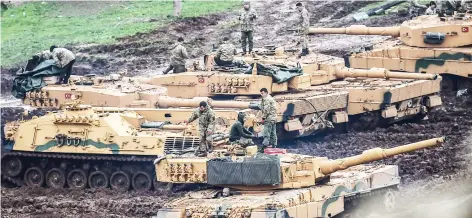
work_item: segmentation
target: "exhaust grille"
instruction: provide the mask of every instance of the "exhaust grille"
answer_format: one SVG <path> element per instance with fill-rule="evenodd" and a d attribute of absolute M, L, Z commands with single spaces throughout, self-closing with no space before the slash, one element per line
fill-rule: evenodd
<path fill-rule="evenodd" d="M 166 154 L 180 154 L 185 152 L 194 151 L 198 148 L 200 141 L 199 137 L 187 136 L 189 137 L 168 137 L 166 138 L 164 150 Z"/>

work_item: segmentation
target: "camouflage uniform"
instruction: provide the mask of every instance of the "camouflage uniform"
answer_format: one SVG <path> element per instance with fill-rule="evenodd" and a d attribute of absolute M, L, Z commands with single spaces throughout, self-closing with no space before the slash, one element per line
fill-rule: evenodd
<path fill-rule="evenodd" d="M 271 145 L 275 147 L 277 144 L 276 124 L 277 112 L 275 99 L 271 96 L 269 94 L 264 98 L 262 99 L 261 106 L 263 117 L 262 117 L 264 121 L 263 138 L 264 138 L 263 143 L 264 146 Z"/>
<path fill-rule="evenodd" d="M 233 60 L 233 58 L 236 53 L 236 49 L 234 45 L 228 42 L 223 44 L 222 44 L 218 50 L 217 53 L 215 60 L 216 64 L 220 66 L 231 65 Z"/>
<path fill-rule="evenodd" d="M 55 48 L 52 52 L 51 56 L 55 61 L 57 66 L 65 69 L 65 74 L 62 78 L 62 83 L 67 83 L 71 74 L 73 64 L 75 63 L 75 56 L 70 50 L 63 48 Z"/>
<path fill-rule="evenodd" d="M 234 144 L 238 144 L 242 146 L 242 147 L 246 147 L 250 145 L 253 145 L 254 143 L 252 139 L 254 136 L 250 131 L 245 128 L 244 129 L 245 114 L 244 112 L 240 112 L 239 114 L 238 112 L 238 119 L 232 126 L 230 130 L 229 139 L 230 142 Z"/>
<path fill-rule="evenodd" d="M 170 65 L 164 72 L 164 74 L 166 74 L 171 70 L 173 70 L 173 73 L 179 73 L 184 72 L 186 71 L 185 64 L 187 57 L 188 59 L 188 54 L 186 49 L 181 43 L 177 43 L 175 47 L 173 48 L 171 52 Z"/>
<path fill-rule="evenodd" d="M 207 105 L 207 109 L 203 112 L 198 108 L 193 112 L 191 116 L 188 120 L 189 123 L 195 121 L 193 120 L 199 119 L 198 124 L 199 122 L 200 142 L 199 152 L 204 152 L 208 151 L 207 147 L 211 149 L 212 144 L 212 140 L 211 135 L 214 131 L 215 127 L 215 114 L 212 109 L 208 106 Z M 208 134 L 209 131 L 211 134 Z"/>
<path fill-rule="evenodd" d="M 420 15 L 420 10 L 423 9 L 427 8 L 426 6 L 418 3 L 418 0 L 409 0 L 409 5 L 408 9 L 410 17 L 415 17 L 419 15 Z"/>
<path fill-rule="evenodd" d="M 303 6 L 303 8 L 299 15 L 299 27 L 298 31 L 299 37 L 299 42 L 301 45 L 303 50 L 308 48 L 307 41 L 307 36 L 309 29 L 309 15 L 307 10 Z"/>
<path fill-rule="evenodd" d="M 253 37 L 254 21 L 256 17 L 256 13 L 251 7 L 247 10 L 243 9 L 240 14 L 239 16 L 241 32 L 241 38 L 242 48 L 243 52 L 246 52 L 246 40 L 248 41 L 249 47 L 249 52 L 251 52 L 253 48 Z"/>
<path fill-rule="evenodd" d="M 51 59 L 52 58 L 52 54 L 49 50 L 46 50 L 42 51 L 36 54 L 36 55 L 39 59 L 39 62 L 41 62 L 45 60 Z"/>

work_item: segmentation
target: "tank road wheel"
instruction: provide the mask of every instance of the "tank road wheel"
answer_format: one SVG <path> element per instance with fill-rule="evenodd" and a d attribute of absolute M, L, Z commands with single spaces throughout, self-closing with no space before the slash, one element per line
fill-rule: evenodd
<path fill-rule="evenodd" d="M 142 171 L 138 171 L 140 172 L 135 173 L 132 178 L 132 186 L 135 191 L 139 191 L 141 192 L 148 191 L 150 190 L 152 186 L 152 182 L 151 177 L 148 173 Z"/>
<path fill-rule="evenodd" d="M 440 86 L 441 86 L 441 91 L 444 93 L 449 94 L 453 92 L 457 88 L 456 86 L 456 82 L 453 77 L 449 76 L 443 76 Z"/>
<path fill-rule="evenodd" d="M 87 186 L 88 182 L 87 178 L 87 174 L 84 170 L 80 169 L 75 169 L 68 173 L 67 182 L 68 186 L 73 189 L 85 189 Z"/>
<path fill-rule="evenodd" d="M 17 157 L 9 156 L 11 157 L 5 157 L 2 161 L 1 169 L 3 174 L 6 176 L 10 177 L 14 177 L 18 176 L 21 172 L 23 168 L 23 166 L 21 160 Z"/>
<path fill-rule="evenodd" d="M 130 189 L 131 182 L 128 174 L 122 171 L 118 171 L 114 173 L 113 173 L 111 177 L 110 178 L 110 182 L 112 189 L 124 192 Z"/>
<path fill-rule="evenodd" d="M 51 168 L 46 175 L 46 184 L 50 187 L 55 189 L 59 189 L 63 188 L 66 182 L 66 176 L 64 170 L 57 168 Z"/>
<path fill-rule="evenodd" d="M 42 169 L 38 167 L 32 167 L 28 169 L 27 169 L 24 175 L 24 180 L 27 185 L 27 186 L 34 187 L 40 187 L 44 184 L 45 178 L 44 173 Z"/>
<path fill-rule="evenodd" d="M 109 183 L 108 177 L 107 174 L 102 171 L 95 171 L 89 175 L 88 182 L 90 187 L 93 188 L 107 188 Z"/>

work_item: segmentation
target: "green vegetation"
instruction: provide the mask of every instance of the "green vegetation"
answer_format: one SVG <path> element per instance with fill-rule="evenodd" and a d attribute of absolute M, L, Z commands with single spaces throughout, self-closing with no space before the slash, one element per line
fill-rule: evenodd
<path fill-rule="evenodd" d="M 25 3 L 20 6 L 11 8 L 2 12 L 1 27 L 1 66 L 9 66 L 26 61 L 32 55 L 40 51 L 48 49 L 53 44 L 59 45 L 89 43 L 95 43 L 104 44 L 113 42 L 118 37 L 132 35 L 138 32 L 146 32 L 171 22 L 176 19 L 171 16 L 173 12 L 173 1 L 167 1 L 99 2 L 87 2 L 35 2 Z M 182 17 L 194 17 L 219 12 L 232 10 L 240 6 L 240 1 L 188 1 L 182 0 Z"/>

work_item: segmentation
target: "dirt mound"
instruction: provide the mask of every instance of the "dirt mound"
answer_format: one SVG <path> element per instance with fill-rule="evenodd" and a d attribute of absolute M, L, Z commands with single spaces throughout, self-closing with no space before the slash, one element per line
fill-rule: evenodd
<path fill-rule="evenodd" d="M 159 209 L 170 199 L 182 196 L 182 193 L 173 193 L 162 191 L 158 191 L 146 193 L 121 193 L 110 190 L 63 190 L 41 189 L 22 188 L 18 189 L 10 189 L 2 188 L 2 202 L 1 207 L 2 217 L 14 216 L 57 217 L 75 216 L 88 217 L 149 217 L 156 214 Z"/>

